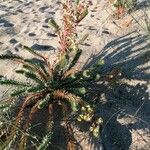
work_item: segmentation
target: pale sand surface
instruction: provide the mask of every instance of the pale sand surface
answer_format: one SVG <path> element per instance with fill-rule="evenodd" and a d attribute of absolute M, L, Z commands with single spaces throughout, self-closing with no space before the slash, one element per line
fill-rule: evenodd
<path fill-rule="evenodd" d="M 89 15 L 83 21 L 78 29 L 81 34 L 88 33 L 90 34 L 86 42 L 82 47 L 85 50 L 80 63 L 89 65 L 93 63 L 93 59 L 104 58 L 105 64 L 102 70 L 104 73 L 110 71 L 114 68 L 121 70 L 123 75 L 122 81 L 122 85 L 116 87 L 110 88 L 106 85 L 102 86 L 98 94 L 99 98 L 102 103 L 99 109 L 99 114 L 104 118 L 106 125 L 105 125 L 102 133 L 100 142 L 102 142 L 106 150 L 150 150 L 150 96 L 150 88 L 149 84 L 150 78 L 149 45 L 148 37 L 141 27 L 145 27 L 143 11 L 146 7 L 139 7 L 139 10 L 135 11 L 130 15 L 126 15 L 123 19 L 117 19 L 113 17 L 113 11 L 107 0 L 93 0 L 93 5 L 89 6 L 90 11 Z M 0 0 L 0 53 L 9 53 L 20 54 L 25 57 L 30 56 L 21 48 L 20 44 L 30 46 L 41 53 L 53 56 L 57 50 L 57 38 L 53 30 L 49 28 L 47 23 L 50 18 L 61 19 L 60 7 L 61 9 L 60 1 L 56 0 Z M 18 64 L 0 61 L 0 74 L 17 78 L 14 74 L 14 69 L 19 68 Z M 91 150 L 100 149 L 100 147 L 91 147 L 87 138 L 82 143 L 84 150 Z M 2 96 L 8 88 L 0 87 L 0 95 Z M 135 19 L 139 22 L 138 24 Z"/>

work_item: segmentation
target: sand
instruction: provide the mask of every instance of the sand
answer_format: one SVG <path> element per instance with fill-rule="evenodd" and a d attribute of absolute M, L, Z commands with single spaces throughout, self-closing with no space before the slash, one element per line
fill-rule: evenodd
<path fill-rule="evenodd" d="M 92 146 L 92 147 L 87 137 L 82 143 L 83 149 L 92 150 L 103 148 L 107 150 L 149 150 L 150 148 L 150 83 L 149 85 L 150 77 L 149 45 L 150 41 L 145 30 L 146 26 L 144 22 L 144 10 L 146 9 L 149 15 L 150 11 L 145 3 L 141 2 L 138 6 L 138 10 L 133 11 L 130 15 L 126 15 L 120 19 L 113 16 L 114 11 L 107 0 L 93 0 L 89 8 L 90 11 L 88 15 L 83 21 L 78 29 L 81 35 L 88 33 L 90 34 L 85 43 L 81 46 L 84 51 L 84 53 L 80 61 L 81 64 L 85 64 L 84 67 L 91 65 L 95 59 L 104 58 L 105 64 L 101 70 L 101 72 L 106 73 L 111 72 L 114 68 L 122 72 L 122 76 L 120 80 L 122 84 L 111 87 L 113 86 L 105 84 L 101 84 L 97 95 L 99 99 L 100 103 L 98 111 L 99 115 L 103 117 L 105 122 L 99 142 L 96 147 Z M 57 37 L 54 31 L 48 27 L 48 19 L 53 18 L 58 19 L 60 24 L 61 13 L 60 9 L 61 5 L 60 1 L 52 0 L 1 0 L 0 5 L 0 54 L 5 53 L 11 53 L 23 55 L 25 57 L 30 56 L 21 48 L 21 44 L 26 45 L 43 54 L 53 56 L 57 51 Z M 14 70 L 19 67 L 18 64 L 0 61 L 0 74 L 10 77 L 15 77 Z M 2 97 L 5 92 L 10 87 L 0 87 L 0 96 Z"/>

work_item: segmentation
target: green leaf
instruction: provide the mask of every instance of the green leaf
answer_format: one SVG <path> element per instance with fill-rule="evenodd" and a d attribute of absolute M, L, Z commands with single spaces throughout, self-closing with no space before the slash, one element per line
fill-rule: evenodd
<path fill-rule="evenodd" d="M 69 61 L 69 56 L 65 54 L 65 55 L 62 56 L 61 59 L 57 65 L 56 68 L 57 71 L 61 71 L 62 70 L 68 65 Z"/>
<path fill-rule="evenodd" d="M 39 67 L 39 64 L 43 61 L 40 59 L 25 59 L 25 63 L 26 62 L 31 65 L 38 67 Z"/>
<path fill-rule="evenodd" d="M 88 38 L 89 34 L 85 34 L 79 41 L 78 44 L 83 44 L 86 39 Z"/>
<path fill-rule="evenodd" d="M 82 76 L 81 72 L 77 72 L 79 73 L 72 74 L 63 80 L 61 82 L 61 86 L 64 87 L 74 87 L 75 85 L 76 82 L 77 84 L 77 85 L 81 86 L 80 85 L 78 82 L 80 81 L 80 79 Z"/>
<path fill-rule="evenodd" d="M 32 93 L 43 91 L 45 88 L 44 86 L 38 85 L 37 86 L 28 88 L 27 91 L 27 92 Z"/>
<path fill-rule="evenodd" d="M 0 104 L 0 109 L 4 109 L 10 106 L 10 104 L 6 104 L 2 103 L 4 104 Z"/>
<path fill-rule="evenodd" d="M 18 74 L 24 74 L 26 72 L 24 70 L 21 69 L 14 71 Z"/>
<path fill-rule="evenodd" d="M 31 48 L 26 46 L 23 46 L 23 48 L 32 54 L 43 59 L 45 58 L 40 54 L 36 52 Z"/>
<path fill-rule="evenodd" d="M 18 55 L 12 54 L 7 54 L 3 55 L 0 55 L 0 59 L 5 60 L 12 60 L 16 59 L 25 60 L 23 58 Z"/>
<path fill-rule="evenodd" d="M 45 73 L 45 75 L 49 76 L 49 74 L 47 70 L 47 68 L 45 64 L 40 61 L 42 60 L 36 60 L 36 61 L 32 59 L 27 59 L 24 61 L 30 64 L 28 65 L 23 65 L 23 69 L 24 68 L 32 72 L 37 71 L 40 69 L 44 72 L 42 73 Z"/>
<path fill-rule="evenodd" d="M 16 70 L 16 73 L 24 75 L 26 75 L 24 76 L 32 80 L 33 80 L 38 83 L 42 85 L 44 85 L 44 83 L 37 75 L 32 72 L 28 72 L 24 70 L 20 69 L 21 70 Z"/>
<path fill-rule="evenodd" d="M 47 134 L 42 140 L 38 148 L 36 149 L 39 150 L 46 150 L 48 147 L 50 143 L 51 145 L 52 133 L 51 131 L 47 133 Z"/>
<path fill-rule="evenodd" d="M 77 20 L 77 23 L 81 22 L 81 20 L 83 20 L 88 14 L 88 8 L 86 6 L 82 14 L 80 14 Z"/>
<path fill-rule="evenodd" d="M 78 5 L 80 1 L 81 0 L 76 0 L 76 4 Z"/>
<path fill-rule="evenodd" d="M 38 106 L 38 109 L 42 109 L 47 105 L 50 100 L 50 94 L 46 94 L 48 95 L 42 100 L 40 102 Z"/>
<path fill-rule="evenodd" d="M 56 31 L 59 31 L 60 27 L 59 26 L 54 19 L 50 19 L 48 23 L 49 25 L 53 27 Z"/>
<path fill-rule="evenodd" d="M 73 112 L 74 110 L 74 112 L 78 111 L 78 103 L 74 102 L 75 101 L 71 102 L 70 100 L 71 107 Z"/>
<path fill-rule="evenodd" d="M 16 97 L 22 95 L 24 92 L 25 94 L 26 89 L 24 88 L 25 89 L 20 89 L 19 91 L 19 89 L 14 91 L 10 94 L 12 97 Z"/>
<path fill-rule="evenodd" d="M 23 64 L 23 68 L 27 70 L 32 72 L 36 71 L 36 69 L 29 65 L 25 64 L 24 66 Z"/>
<path fill-rule="evenodd" d="M 80 57 L 82 53 L 82 50 L 80 49 L 79 48 L 76 52 L 76 53 L 71 63 L 70 62 L 70 67 L 69 65 L 68 70 L 75 66 Z"/>
<path fill-rule="evenodd" d="M 29 84 L 28 84 L 14 80 L 10 79 L 2 78 L 0 78 L 0 84 L 2 85 L 6 85 L 19 86 L 23 86 L 28 87 L 31 85 Z"/>
<path fill-rule="evenodd" d="M 47 76 L 50 76 L 46 68 L 47 67 L 43 65 L 45 64 L 39 63 L 39 66 Z"/>

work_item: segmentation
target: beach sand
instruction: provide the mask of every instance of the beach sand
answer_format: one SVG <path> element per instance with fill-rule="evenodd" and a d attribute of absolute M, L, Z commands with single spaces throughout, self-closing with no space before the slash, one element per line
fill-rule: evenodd
<path fill-rule="evenodd" d="M 144 5 L 139 5 L 138 10 L 133 11 L 130 15 L 126 15 L 119 19 L 113 16 L 114 12 L 111 5 L 109 4 L 107 0 L 93 0 L 89 7 L 89 14 L 81 23 L 78 29 L 80 35 L 89 33 L 89 37 L 81 47 L 84 51 L 80 61 L 83 67 L 85 67 L 92 64 L 95 59 L 102 58 L 105 60 L 105 64 L 101 71 L 105 73 L 110 72 L 114 69 L 122 71 L 122 85 L 111 87 L 104 85 L 98 93 L 100 104 L 98 114 L 104 118 L 105 123 L 100 140 L 96 143 L 98 147 L 91 146 L 90 141 L 88 138 L 81 142 L 84 150 L 94 150 L 102 148 L 102 143 L 106 150 L 150 150 L 150 83 L 149 85 L 150 77 L 149 45 L 150 40 L 145 31 L 146 27 L 144 20 L 144 10 L 148 7 Z M 61 24 L 61 1 L 55 0 L 1 0 L 0 5 L 0 54 L 5 53 L 12 53 L 21 55 L 25 57 L 31 56 L 22 49 L 21 45 L 26 45 L 47 56 L 54 57 L 58 46 L 57 36 L 53 30 L 48 25 L 48 20 L 51 18 L 57 19 L 59 24 Z M 0 61 L 0 74 L 10 77 L 17 78 L 14 74 L 14 70 L 20 66 L 16 63 Z M 0 87 L 0 96 L 2 97 L 5 92 L 10 88 L 8 87 Z M 149 10 L 146 11 L 150 14 Z"/>

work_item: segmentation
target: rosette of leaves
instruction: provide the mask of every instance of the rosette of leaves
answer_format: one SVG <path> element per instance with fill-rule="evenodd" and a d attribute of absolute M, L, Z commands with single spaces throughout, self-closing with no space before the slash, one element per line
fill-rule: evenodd
<path fill-rule="evenodd" d="M 129 9 L 133 8 L 135 5 L 137 0 L 114 0 L 113 5 L 115 7 L 119 8 L 120 7 L 124 8 Z"/>
<path fill-rule="evenodd" d="M 137 3 L 137 0 L 109 0 L 110 4 L 112 5 L 112 9 L 115 11 L 115 15 L 119 18 L 126 13 L 129 12 L 133 11 L 133 10 L 135 7 Z"/>
<path fill-rule="evenodd" d="M 29 148 L 29 141 L 33 147 L 39 150 L 45 150 L 49 148 L 52 144 L 51 143 L 53 136 L 55 121 L 57 120 L 57 116 L 59 116 L 60 124 L 62 120 L 65 124 L 67 136 L 67 145 L 73 149 L 78 149 L 75 146 L 75 141 L 73 137 L 73 132 L 71 128 L 71 119 L 78 120 L 79 116 L 82 121 L 91 122 L 93 127 L 94 108 L 86 101 L 85 96 L 89 89 L 88 86 L 92 82 L 99 80 L 100 76 L 98 73 L 98 68 L 105 63 L 101 60 L 97 61 L 94 65 L 89 68 L 84 70 L 76 69 L 76 65 L 82 53 L 82 50 L 78 48 L 78 44 L 80 44 L 86 39 L 87 35 L 81 39 L 77 44 L 76 40 L 76 36 L 71 36 L 76 34 L 74 30 L 74 25 L 69 28 L 67 26 L 69 20 L 63 20 L 65 27 L 61 33 L 60 28 L 54 20 L 51 20 L 50 23 L 57 31 L 60 39 L 60 47 L 58 54 L 58 60 L 54 64 L 50 64 L 49 59 L 51 58 L 47 58 L 43 55 L 24 45 L 25 50 L 33 55 L 35 59 L 26 59 L 18 55 L 14 54 L 8 54 L 0 55 L 0 60 L 14 61 L 18 63 L 22 64 L 22 69 L 16 70 L 16 74 L 17 74 L 26 78 L 26 80 L 20 81 L 13 79 L 9 79 L 4 76 L 0 76 L 0 85 L 8 86 L 12 87 L 8 100 L 1 102 L 0 107 L 1 112 L 7 119 L 3 122 L 2 129 L 2 137 L 6 137 L 0 143 L 0 149 L 11 149 L 11 148 L 20 150 Z M 44 110 L 47 110 L 44 118 L 48 120 L 39 120 L 40 123 L 46 124 L 46 132 L 41 136 L 43 137 L 38 137 L 32 130 L 34 123 L 34 117 Z M 71 22 L 71 24 L 75 23 L 79 23 L 87 14 L 87 7 L 84 7 L 84 9 L 79 9 L 77 14 L 78 16 L 76 21 Z M 78 7 L 76 8 L 81 8 L 82 4 L 78 1 L 77 3 Z M 70 7 L 66 5 L 65 6 L 66 11 L 69 12 Z M 97 131 L 96 134 L 90 128 L 89 130 L 95 134 L 93 135 L 98 135 Z M 88 109 L 85 111 L 82 109 L 84 108 Z M 67 13 L 67 15 L 72 15 L 72 13 L 70 14 Z M 57 110 L 61 110 L 57 113 L 56 115 Z M 7 127 L 9 123 L 9 127 L 5 128 Z"/>
<path fill-rule="evenodd" d="M 71 53 L 65 53 L 61 56 L 59 61 L 52 67 L 47 59 L 47 58 L 28 47 L 24 46 L 25 49 L 36 57 L 37 59 L 35 62 L 34 59 L 25 59 L 18 55 L 10 54 L 0 55 L 1 60 L 9 60 L 15 61 L 22 64 L 22 69 L 16 70 L 17 74 L 25 76 L 27 78 L 26 82 L 16 80 L 12 79 L 8 79 L 2 75 L 0 78 L 0 85 L 10 86 L 14 87 L 10 95 L 9 101 L 1 103 L 0 108 L 4 113 L 8 113 L 8 111 L 11 115 L 16 108 L 17 112 L 12 119 L 11 126 L 7 131 L 9 134 L 7 139 L 1 147 L 4 149 L 11 148 L 12 145 L 15 144 L 21 149 L 26 149 L 27 144 L 28 134 L 30 130 L 31 125 L 35 115 L 43 109 L 48 109 L 53 108 L 53 105 L 57 105 L 61 107 L 63 114 L 63 118 L 69 118 L 71 114 L 79 114 L 79 112 L 82 112 L 83 107 L 89 105 L 85 99 L 84 100 L 84 95 L 88 92 L 87 83 L 95 81 L 100 77 L 97 73 L 97 68 L 103 64 L 103 60 L 100 60 L 94 65 L 90 68 L 85 70 L 76 70 L 74 69 L 77 62 L 81 55 L 82 50 L 78 49 L 74 54 L 73 58 L 68 55 Z M 45 149 L 49 146 L 52 135 L 52 131 L 53 127 L 51 125 L 48 133 L 44 136 L 41 144 L 39 144 L 39 149 Z M 53 125 L 53 118 L 52 114 L 48 114 L 51 119 L 51 123 Z M 26 108 L 30 108 L 28 114 L 25 115 Z M 92 106 L 90 106 L 90 115 L 93 113 Z M 18 99 L 21 98 L 21 104 L 18 104 Z M 89 117 L 88 121 L 92 120 Z"/>

